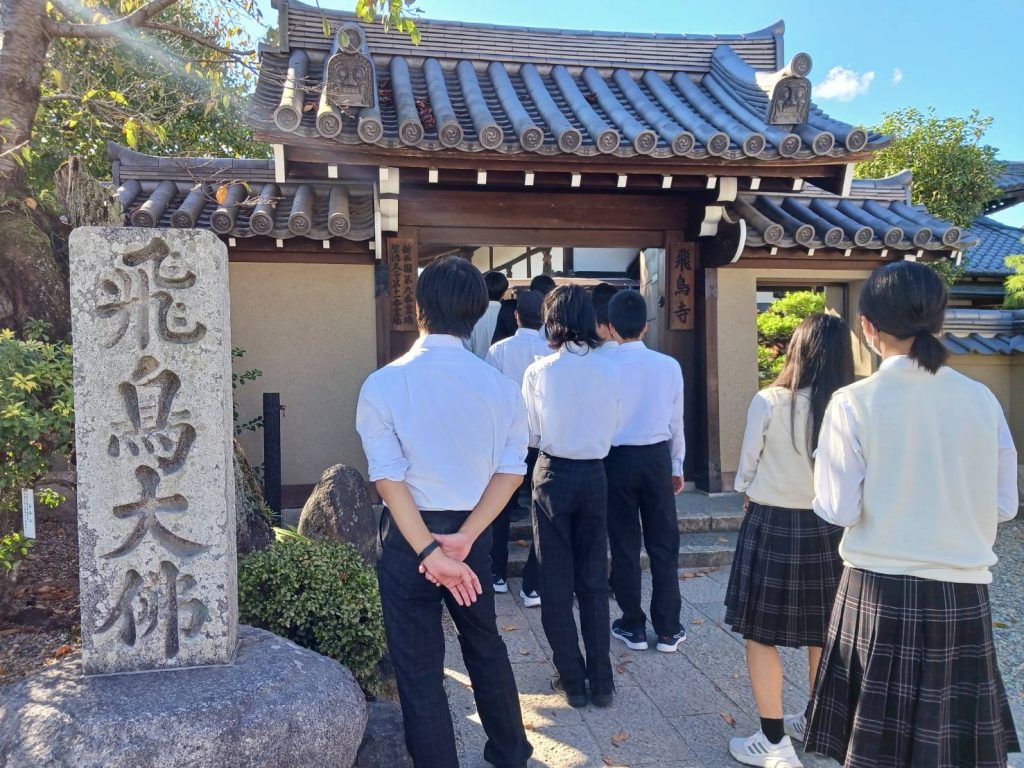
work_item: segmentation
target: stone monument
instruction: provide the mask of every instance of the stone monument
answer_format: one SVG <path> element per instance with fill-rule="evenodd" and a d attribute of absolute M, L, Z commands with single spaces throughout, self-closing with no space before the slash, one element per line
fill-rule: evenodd
<path fill-rule="evenodd" d="M 237 604 L 229 314 L 226 247 L 207 232 L 193 230 L 154 235 L 144 230 L 84 228 L 72 232 L 71 249 L 90 258 L 71 260 L 72 322 L 73 326 L 83 658 L 86 675 L 229 663 L 237 643 Z"/>
<path fill-rule="evenodd" d="M 349 768 L 355 759 L 367 719 L 365 699 L 351 673 L 341 664 L 259 629 L 238 626 L 227 248 L 211 232 L 200 230 L 80 228 L 70 238 L 82 627 L 82 661 L 67 656 L 6 690 L 0 704 L 0 765 L 7 767 L 44 765 L 83 768 L 146 768 L 304 765 L 310 768 Z"/>

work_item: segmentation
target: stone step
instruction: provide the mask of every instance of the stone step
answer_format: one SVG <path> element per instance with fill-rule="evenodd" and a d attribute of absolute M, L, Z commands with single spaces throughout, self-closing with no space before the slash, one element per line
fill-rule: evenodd
<path fill-rule="evenodd" d="M 678 563 L 678 568 L 709 568 L 725 566 L 732 563 L 738 534 L 734 531 L 715 531 L 711 532 L 685 533 L 681 536 Z M 508 569 L 510 576 L 521 576 L 527 557 L 530 538 L 511 538 Z M 646 553 L 641 550 L 641 567 L 645 570 L 649 570 L 649 563 Z"/>
<path fill-rule="evenodd" d="M 739 531 L 743 518 L 742 495 L 732 494 L 727 497 L 708 497 L 692 494 L 681 494 L 677 503 L 677 514 L 678 528 L 681 534 Z M 521 539 L 529 539 L 532 535 L 530 519 L 526 510 L 521 509 L 518 519 L 513 520 L 510 526 L 510 541 Z"/>

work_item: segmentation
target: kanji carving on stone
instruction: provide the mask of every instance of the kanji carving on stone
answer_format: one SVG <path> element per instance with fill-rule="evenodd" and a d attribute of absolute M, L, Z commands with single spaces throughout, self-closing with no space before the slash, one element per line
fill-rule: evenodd
<path fill-rule="evenodd" d="M 113 606 L 106 617 L 96 628 L 97 633 L 104 633 L 120 622 L 119 641 L 131 647 L 152 635 L 161 623 L 165 657 L 171 659 L 177 655 L 182 637 L 187 638 L 195 637 L 209 616 L 208 607 L 197 598 L 189 596 L 196 582 L 191 576 L 185 575 L 170 561 L 161 561 L 159 571 L 149 571 L 145 576 L 133 567 L 127 570 L 123 586 Z"/>
<path fill-rule="evenodd" d="M 108 443 L 108 453 L 114 457 L 120 456 L 124 446 L 133 458 L 139 456 L 143 450 L 156 458 L 157 467 L 165 473 L 173 473 L 182 467 L 196 438 L 196 430 L 188 421 L 192 414 L 186 409 L 174 410 L 174 400 L 181 386 L 181 380 L 174 372 L 164 367 L 153 356 L 142 356 L 129 380 L 119 384 L 118 390 L 126 419 L 112 423 L 113 432 Z"/>
<path fill-rule="evenodd" d="M 115 549 L 104 554 L 104 558 L 118 557 L 132 551 L 142 540 L 148 532 L 169 551 L 182 557 L 205 551 L 207 547 L 179 536 L 166 527 L 158 518 L 158 513 L 182 514 L 188 511 L 188 500 L 180 494 L 158 497 L 158 487 L 161 481 L 158 473 L 150 467 L 143 465 L 136 468 L 135 474 L 141 488 L 140 499 L 113 507 L 113 514 L 116 519 L 138 518 L 138 522 L 127 538 Z"/>
<path fill-rule="evenodd" d="M 111 349 L 124 339 L 131 327 L 135 325 L 139 348 L 143 350 L 147 348 L 154 333 L 163 340 L 174 343 L 189 343 L 203 339 L 207 328 L 199 322 L 190 323 L 187 316 L 188 309 L 184 301 L 176 297 L 176 292 L 195 286 L 197 275 L 183 264 L 179 254 L 171 250 L 162 238 L 156 236 L 145 246 L 120 256 L 121 265 L 115 265 L 112 275 L 101 280 L 100 287 L 105 297 L 95 309 L 101 318 L 116 318 L 117 326 L 112 338 L 105 346 Z"/>

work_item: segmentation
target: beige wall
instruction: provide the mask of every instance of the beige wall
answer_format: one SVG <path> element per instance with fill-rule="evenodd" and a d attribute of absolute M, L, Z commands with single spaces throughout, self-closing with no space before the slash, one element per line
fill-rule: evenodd
<path fill-rule="evenodd" d="M 718 299 L 717 305 L 720 444 L 721 466 L 724 490 L 731 490 L 741 449 L 747 410 L 757 387 L 756 291 L 759 284 L 806 282 L 810 277 L 816 284 L 839 283 L 850 285 L 846 305 L 856 308 L 857 292 L 870 273 L 865 271 L 832 270 L 810 274 L 805 270 L 777 270 L 733 267 L 717 269 Z M 864 369 L 870 373 L 870 354 L 856 343 L 854 349 L 858 373 Z"/>
<path fill-rule="evenodd" d="M 232 344 L 247 349 L 246 357 L 235 361 L 236 373 L 251 367 L 261 369 L 264 376 L 235 391 L 243 420 L 262 413 L 262 392 L 279 392 L 286 410 L 282 419 L 282 483 L 286 485 L 315 483 L 326 468 L 339 462 L 366 471 L 365 460 L 354 424 L 357 398 L 362 381 L 376 368 L 376 342 L 373 267 L 349 265 L 230 263 Z M 245 433 L 241 439 L 251 461 L 261 464 L 263 432 Z"/>
<path fill-rule="evenodd" d="M 1003 408 L 1019 453 L 1024 457 L 1024 356 L 964 354 L 950 356 L 949 365 L 967 376 L 984 384 L 994 393 Z"/>

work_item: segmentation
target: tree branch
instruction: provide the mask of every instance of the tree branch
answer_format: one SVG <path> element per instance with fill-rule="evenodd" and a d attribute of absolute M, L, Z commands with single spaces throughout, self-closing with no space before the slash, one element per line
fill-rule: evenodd
<path fill-rule="evenodd" d="M 64 101 L 77 101 L 81 100 L 81 96 L 71 93 L 62 93 L 58 94 L 48 95 L 40 97 L 40 103 L 48 103 Z"/>
<path fill-rule="evenodd" d="M 196 33 L 173 25 L 153 22 L 148 22 L 143 25 L 146 29 L 167 32 L 192 41 L 206 48 L 225 55 L 242 57 L 241 56 L 253 55 L 256 51 L 250 50 L 241 51 L 219 45 L 213 41 Z"/>
<path fill-rule="evenodd" d="M 51 37 L 60 37 L 86 39 L 100 39 L 113 37 L 144 26 L 154 17 L 177 2 L 179 0 L 152 0 L 123 17 L 114 21 L 99 23 L 81 23 L 57 22 L 51 19 L 46 19 L 45 26 Z M 61 0 L 53 4 L 68 17 L 72 16 Z"/>

